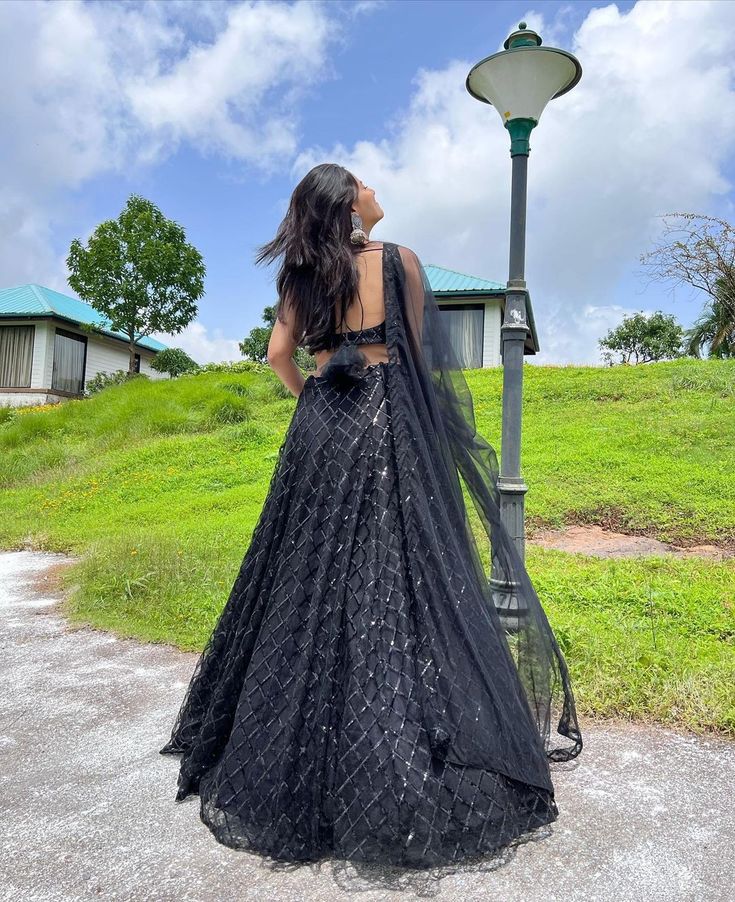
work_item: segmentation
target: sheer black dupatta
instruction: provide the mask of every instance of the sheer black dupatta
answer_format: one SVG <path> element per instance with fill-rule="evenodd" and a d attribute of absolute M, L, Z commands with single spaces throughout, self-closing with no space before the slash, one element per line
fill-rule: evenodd
<path fill-rule="evenodd" d="M 449 546 L 454 542 L 465 543 L 473 585 L 461 616 L 471 660 L 442 660 L 438 651 L 433 653 L 435 684 L 427 686 L 426 712 L 432 738 L 438 750 L 462 764 L 499 765 L 515 748 L 510 737 L 500 738 L 494 752 L 478 747 L 478 742 L 490 743 L 489 735 L 511 729 L 513 715 L 518 721 L 518 708 L 513 689 L 502 685 L 502 667 L 499 658 L 512 659 L 534 725 L 547 761 L 567 761 L 577 756 L 583 746 L 567 664 L 521 558 L 500 517 L 497 456 L 492 446 L 477 431 L 472 397 L 423 266 L 412 250 L 384 241 L 384 280 L 388 353 L 392 361 L 401 364 L 402 380 L 417 416 L 418 443 L 429 450 L 418 458 L 424 471 L 418 475 L 423 484 L 440 488 L 448 521 L 442 527 Z M 486 716 L 482 707 L 492 703 L 498 709 L 484 731 L 467 723 L 468 707 L 458 695 L 448 706 L 432 705 L 433 697 L 446 701 L 446 673 L 463 689 L 466 703 L 476 698 L 479 719 Z M 490 545 L 493 582 L 486 575 L 464 501 L 462 482 L 467 489 Z M 484 641 L 489 623 L 502 638 L 500 647 L 476 649 L 472 643 Z M 538 760 L 510 775 L 531 777 L 541 773 Z M 442 636 L 433 633 L 432 645 L 441 645 Z M 485 604 L 476 605 L 477 592 Z M 481 701 L 485 689 L 489 700 Z"/>

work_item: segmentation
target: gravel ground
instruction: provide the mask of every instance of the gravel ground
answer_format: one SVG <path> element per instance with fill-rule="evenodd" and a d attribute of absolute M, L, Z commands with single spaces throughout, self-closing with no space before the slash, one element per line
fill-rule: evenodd
<path fill-rule="evenodd" d="M 5 877 L 0 883 L 0 898 L 10 900 L 192 900 L 333 900 L 353 898 L 357 884 L 348 882 L 343 868 L 330 866 L 273 872 L 261 866 L 257 856 L 219 846 L 199 818 L 197 797 L 174 803 L 178 759 L 157 754 L 167 737 L 197 657 L 166 646 L 141 644 L 87 628 L 72 628 L 58 612 L 53 572 L 71 560 L 62 555 L 21 551 L 0 553 L 0 633 L 3 653 L 0 662 L 0 735 L 3 824 L 0 852 Z M 361 881 L 360 900 L 431 897 L 441 900 L 524 902 L 727 900 L 735 899 L 733 853 L 735 834 L 735 743 L 650 726 L 582 720 L 585 749 L 572 765 L 554 772 L 560 816 L 544 840 L 520 846 L 511 862 L 496 872 L 476 873 L 459 870 L 441 879 L 390 888 L 375 874 Z"/>

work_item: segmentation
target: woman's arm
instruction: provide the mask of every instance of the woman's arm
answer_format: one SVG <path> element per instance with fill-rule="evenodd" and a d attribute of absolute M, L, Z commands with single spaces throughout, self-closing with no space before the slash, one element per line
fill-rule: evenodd
<path fill-rule="evenodd" d="M 270 367 L 294 396 L 298 397 L 303 389 L 305 381 L 302 371 L 292 358 L 299 343 L 293 338 L 294 333 L 292 311 L 288 305 L 282 304 L 281 309 L 281 315 L 284 319 L 276 318 L 267 349 L 267 359 Z"/>

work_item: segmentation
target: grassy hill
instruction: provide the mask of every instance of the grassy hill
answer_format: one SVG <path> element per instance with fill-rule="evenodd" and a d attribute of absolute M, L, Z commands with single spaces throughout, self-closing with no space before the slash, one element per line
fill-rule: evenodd
<path fill-rule="evenodd" d="M 0 411 L 0 547 L 68 550 L 83 556 L 68 578 L 75 588 L 67 608 L 71 618 L 149 641 L 171 642 L 188 649 L 201 648 L 229 592 L 255 526 L 296 400 L 268 372 L 211 373 L 164 382 L 139 381 L 109 388 L 94 398 L 36 412 Z M 538 526 L 588 522 L 684 545 L 708 543 L 735 548 L 735 366 L 731 361 L 680 361 L 637 367 L 525 367 L 522 473 L 529 487 L 526 502 L 529 535 Z M 580 712 L 633 717 L 735 733 L 735 653 L 735 562 L 664 558 L 603 560 L 528 547 L 527 566 L 570 664 Z M 502 370 L 467 371 L 479 429 L 499 449 Z"/>

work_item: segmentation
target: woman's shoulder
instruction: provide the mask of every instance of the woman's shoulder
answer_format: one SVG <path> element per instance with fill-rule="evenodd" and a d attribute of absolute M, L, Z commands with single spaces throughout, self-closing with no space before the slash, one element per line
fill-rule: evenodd
<path fill-rule="evenodd" d="M 410 248 L 404 244 L 386 239 L 387 240 L 376 242 L 377 244 L 381 244 L 385 247 L 391 247 L 406 252 L 412 252 Z"/>
<path fill-rule="evenodd" d="M 395 246 L 397 249 L 404 266 L 412 267 L 416 267 L 420 266 L 420 261 L 418 256 L 415 251 L 406 245 L 396 243 Z"/>
<path fill-rule="evenodd" d="M 415 267 L 421 264 L 417 254 L 409 246 L 388 240 L 371 240 L 366 244 L 357 249 L 356 253 L 360 254 L 365 251 L 381 249 L 394 251 L 398 253 L 404 266 L 408 265 Z"/>

